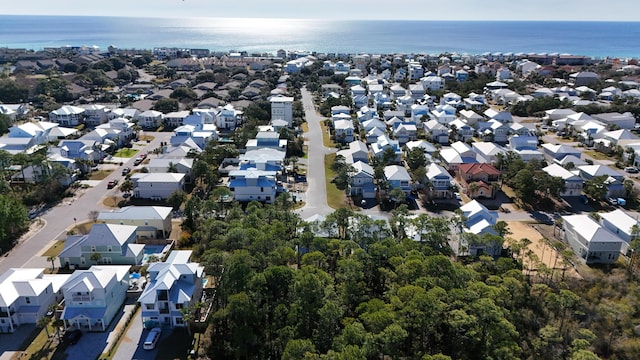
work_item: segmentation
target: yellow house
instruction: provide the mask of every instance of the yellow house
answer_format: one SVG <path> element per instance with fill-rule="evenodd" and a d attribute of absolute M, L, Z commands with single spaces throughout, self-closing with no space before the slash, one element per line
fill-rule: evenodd
<path fill-rule="evenodd" d="M 138 226 L 137 235 L 138 239 L 164 239 L 170 235 L 172 227 L 171 221 L 172 207 L 154 206 L 128 206 L 115 211 L 103 212 L 98 214 L 97 222 L 103 223 Z"/>

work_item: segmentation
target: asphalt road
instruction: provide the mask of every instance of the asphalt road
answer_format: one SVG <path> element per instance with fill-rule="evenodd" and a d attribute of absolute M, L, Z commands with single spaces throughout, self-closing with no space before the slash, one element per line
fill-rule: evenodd
<path fill-rule="evenodd" d="M 308 187 L 305 196 L 305 205 L 302 209 L 298 211 L 302 218 L 307 218 L 313 215 L 319 214 L 324 216 L 334 211 L 328 206 L 325 177 L 324 159 L 325 155 L 336 152 L 337 150 L 325 147 L 322 140 L 322 130 L 320 123 L 325 120 L 315 109 L 313 101 L 313 95 L 308 92 L 306 88 L 301 89 L 303 106 L 308 126 L 308 132 L 304 135 L 307 139 L 308 150 L 307 169 L 308 169 L 307 176 Z"/>
<path fill-rule="evenodd" d="M 40 217 L 45 223 L 44 227 L 30 238 L 26 239 L 10 251 L 8 255 L 0 257 L 0 274 L 11 268 L 18 267 L 48 267 L 52 265 L 43 257 L 38 255 L 46 250 L 51 242 L 62 237 L 70 227 L 74 226 L 74 218 L 78 223 L 87 220 L 89 212 L 93 210 L 101 211 L 106 209 L 102 202 L 104 196 L 117 195 L 121 194 L 117 188 L 109 190 L 106 187 L 107 182 L 114 179 L 122 179 L 120 168 L 118 168 L 96 186 L 88 189 L 79 197 L 71 201 L 66 200 L 45 212 Z M 167 142 L 173 133 L 167 132 L 151 133 L 154 139 L 151 143 L 133 147 L 143 152 L 148 152 L 160 146 L 160 142 Z M 134 157 L 122 165 L 133 168 Z"/>

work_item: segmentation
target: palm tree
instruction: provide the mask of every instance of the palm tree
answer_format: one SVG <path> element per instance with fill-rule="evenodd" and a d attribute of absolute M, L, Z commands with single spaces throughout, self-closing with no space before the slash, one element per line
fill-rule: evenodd
<path fill-rule="evenodd" d="M 468 183 L 467 192 L 469 196 L 469 197 L 474 198 L 476 197 L 477 192 L 479 189 L 480 188 L 477 182 L 473 182 L 469 184 Z"/>
<path fill-rule="evenodd" d="M 91 260 L 97 264 L 98 264 L 101 259 L 102 256 L 101 255 L 99 252 L 93 252 L 90 257 L 90 261 Z"/>
<path fill-rule="evenodd" d="M 46 332 L 48 339 L 50 336 L 50 334 L 48 329 L 48 325 L 50 321 L 50 320 L 48 317 L 44 316 L 40 318 L 39 318 L 37 322 L 37 326 L 41 328 L 44 328 Z"/>
<path fill-rule="evenodd" d="M 46 260 L 49 262 L 51 262 L 52 267 L 51 269 L 52 274 L 55 268 L 55 264 L 54 262 L 56 258 L 56 256 L 51 255 L 49 256 L 48 256 Z"/>

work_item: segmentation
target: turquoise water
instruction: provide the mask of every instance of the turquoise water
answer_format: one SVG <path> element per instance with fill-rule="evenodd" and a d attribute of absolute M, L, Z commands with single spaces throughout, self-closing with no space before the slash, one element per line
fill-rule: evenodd
<path fill-rule="evenodd" d="M 4 16 L 0 17 L 0 46 L 39 49 L 46 47 L 96 45 L 105 50 L 110 45 L 122 48 L 149 48 L 165 46 L 173 47 L 202 48 L 217 51 L 275 52 L 279 49 L 342 53 L 366 52 L 371 53 L 426 53 L 457 52 L 473 54 L 488 52 L 525 52 L 568 53 L 576 55 L 628 57 L 640 57 L 640 22 L 498 21 L 340 21 L 285 19 L 241 19 L 219 18 L 178 19 L 63 16 Z"/>

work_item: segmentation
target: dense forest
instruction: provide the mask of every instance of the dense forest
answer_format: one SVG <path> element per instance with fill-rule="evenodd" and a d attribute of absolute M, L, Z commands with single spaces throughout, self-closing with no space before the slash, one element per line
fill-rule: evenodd
<path fill-rule="evenodd" d="M 236 205 L 192 198 L 188 215 L 197 226 L 186 240 L 192 242 L 208 273 L 217 277 L 216 309 L 205 335 L 206 356 L 218 359 L 596 359 L 636 359 L 640 353 L 640 343 L 633 330 L 638 309 L 638 286 L 623 269 L 593 270 L 586 279 L 578 279 L 522 273 L 522 255 L 495 259 L 488 257 L 454 259 L 442 241 L 449 235 L 440 227 L 442 219 L 422 215 L 414 220 L 396 212 L 390 222 L 423 232 L 420 242 L 399 237 L 404 231 L 396 225 L 392 230 L 384 224 L 346 209 L 336 211 L 320 224 L 307 224 L 288 208 L 290 204 L 285 195 L 270 206 L 252 202 L 243 209 Z M 330 238 L 314 236 L 317 232 L 329 234 Z M 438 233 L 428 232 L 437 227 Z"/>

